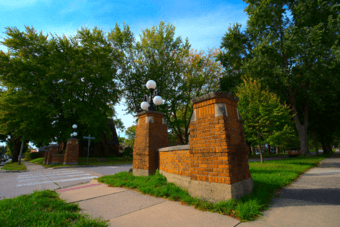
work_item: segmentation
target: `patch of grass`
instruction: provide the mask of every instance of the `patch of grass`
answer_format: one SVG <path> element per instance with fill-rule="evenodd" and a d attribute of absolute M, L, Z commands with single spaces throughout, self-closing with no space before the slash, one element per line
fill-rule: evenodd
<path fill-rule="evenodd" d="M 45 190 L 39 191 L 35 190 L 34 193 L 27 195 L 22 195 L 15 198 L 12 198 L 0 200 L 0 220 L 1 226 L 11 227 L 26 226 L 33 226 L 66 227 L 70 226 L 81 227 L 85 226 L 92 227 L 106 227 L 109 225 L 106 221 L 96 218 L 92 218 L 88 215 L 78 213 L 80 209 L 78 204 L 66 203 L 65 200 L 61 200 L 56 192 L 51 190 Z"/>
<path fill-rule="evenodd" d="M 271 154 L 269 156 L 267 153 L 263 153 L 263 157 L 275 157 L 288 156 L 288 153 Z M 258 155 L 248 155 L 248 159 L 256 158 L 260 158 L 260 154 Z"/>
<path fill-rule="evenodd" d="M 12 163 L 12 161 L 10 161 L 10 162 L 4 165 L 1 169 L 4 170 L 17 170 L 15 171 L 23 170 L 27 170 L 26 166 L 24 165 L 22 161 L 21 162 L 19 166 L 18 162 Z"/>
<path fill-rule="evenodd" d="M 210 203 L 202 198 L 191 197 L 186 189 L 172 183 L 167 182 L 166 178 L 157 170 L 154 175 L 145 177 L 141 176 L 135 176 L 131 173 L 125 172 L 120 172 L 116 174 L 103 176 L 97 179 L 100 182 L 116 187 L 122 187 L 134 189 L 141 192 L 141 193 L 169 199 L 173 201 L 178 201 L 183 204 L 193 206 L 199 210 L 214 212 L 230 216 L 244 222 L 252 221 L 256 219 L 264 213 L 262 212 L 270 207 L 270 203 L 273 197 L 277 197 L 276 193 L 293 182 L 303 173 L 309 169 L 317 166 L 319 162 L 331 154 L 324 154 L 318 156 L 298 157 L 290 159 L 266 161 L 262 164 L 259 162 L 253 162 L 249 163 L 250 171 L 254 182 L 254 186 L 253 190 L 250 194 L 246 195 L 241 198 L 222 201 L 215 203 Z"/>

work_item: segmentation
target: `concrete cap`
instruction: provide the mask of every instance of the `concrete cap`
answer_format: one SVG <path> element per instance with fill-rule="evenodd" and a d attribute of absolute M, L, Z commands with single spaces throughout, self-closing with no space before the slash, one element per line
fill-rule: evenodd
<path fill-rule="evenodd" d="M 198 97 L 195 98 L 191 100 L 191 105 L 195 104 L 196 103 L 200 102 L 214 98 L 216 98 L 221 97 L 230 99 L 234 100 L 238 102 L 239 98 L 238 97 L 231 94 L 231 92 L 227 92 L 217 91 L 216 92 L 212 92 L 208 94 Z"/>
<path fill-rule="evenodd" d="M 137 112 L 137 116 L 140 116 L 148 113 L 152 113 L 156 114 L 165 115 L 165 113 L 157 111 L 152 111 L 146 110 L 148 111 L 142 111 L 138 113 Z"/>

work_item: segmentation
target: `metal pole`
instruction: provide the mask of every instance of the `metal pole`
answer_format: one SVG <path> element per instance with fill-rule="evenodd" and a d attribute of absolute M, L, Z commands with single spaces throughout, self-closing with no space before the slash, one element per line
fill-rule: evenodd
<path fill-rule="evenodd" d="M 88 164 L 89 152 L 90 140 L 89 138 L 88 145 L 88 149 L 87 162 L 87 166 Z"/>

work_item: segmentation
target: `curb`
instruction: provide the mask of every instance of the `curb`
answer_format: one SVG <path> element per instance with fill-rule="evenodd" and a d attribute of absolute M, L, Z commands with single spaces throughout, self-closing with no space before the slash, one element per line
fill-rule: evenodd
<path fill-rule="evenodd" d="M 24 172 L 29 172 L 29 170 L 18 170 L 20 171 L 16 170 L 0 170 L 0 173 L 14 173 L 19 172 L 17 173 Z"/>

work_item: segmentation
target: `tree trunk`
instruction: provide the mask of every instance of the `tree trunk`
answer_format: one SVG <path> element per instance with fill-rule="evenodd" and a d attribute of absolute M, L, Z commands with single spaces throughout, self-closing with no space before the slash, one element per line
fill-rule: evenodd
<path fill-rule="evenodd" d="M 327 148 L 325 143 L 324 136 L 320 136 L 321 143 L 323 151 L 323 154 L 328 154 L 329 152 L 328 153 L 328 148 Z"/>
<path fill-rule="evenodd" d="M 318 146 L 317 135 L 315 131 L 310 132 L 312 133 L 313 143 L 315 148 L 316 154 L 317 155 L 319 155 L 318 148 L 319 150 Z"/>
<path fill-rule="evenodd" d="M 268 155 L 272 154 L 270 152 L 270 150 L 271 146 L 268 144 Z"/>
<path fill-rule="evenodd" d="M 301 155 L 304 156 L 311 156 L 310 152 L 309 154 L 308 139 L 307 134 L 307 130 L 304 126 L 300 124 L 296 124 L 297 129 L 299 134 L 300 147 L 301 151 Z"/>
<path fill-rule="evenodd" d="M 327 144 L 327 145 L 329 152 L 332 152 L 332 149 L 331 144 Z"/>
<path fill-rule="evenodd" d="M 11 139 L 13 143 L 12 161 L 12 163 L 17 162 L 18 162 L 18 157 L 20 153 L 21 143 L 21 137 L 17 137 L 13 135 L 11 135 Z"/>
<path fill-rule="evenodd" d="M 276 154 L 279 154 L 279 148 L 280 147 L 276 146 Z"/>
<path fill-rule="evenodd" d="M 251 151 L 253 156 L 255 153 L 254 148 L 255 147 L 251 146 Z"/>
<path fill-rule="evenodd" d="M 259 144 L 259 149 L 258 147 L 260 154 L 261 163 L 263 163 L 263 157 L 261 147 L 261 141 Z"/>

